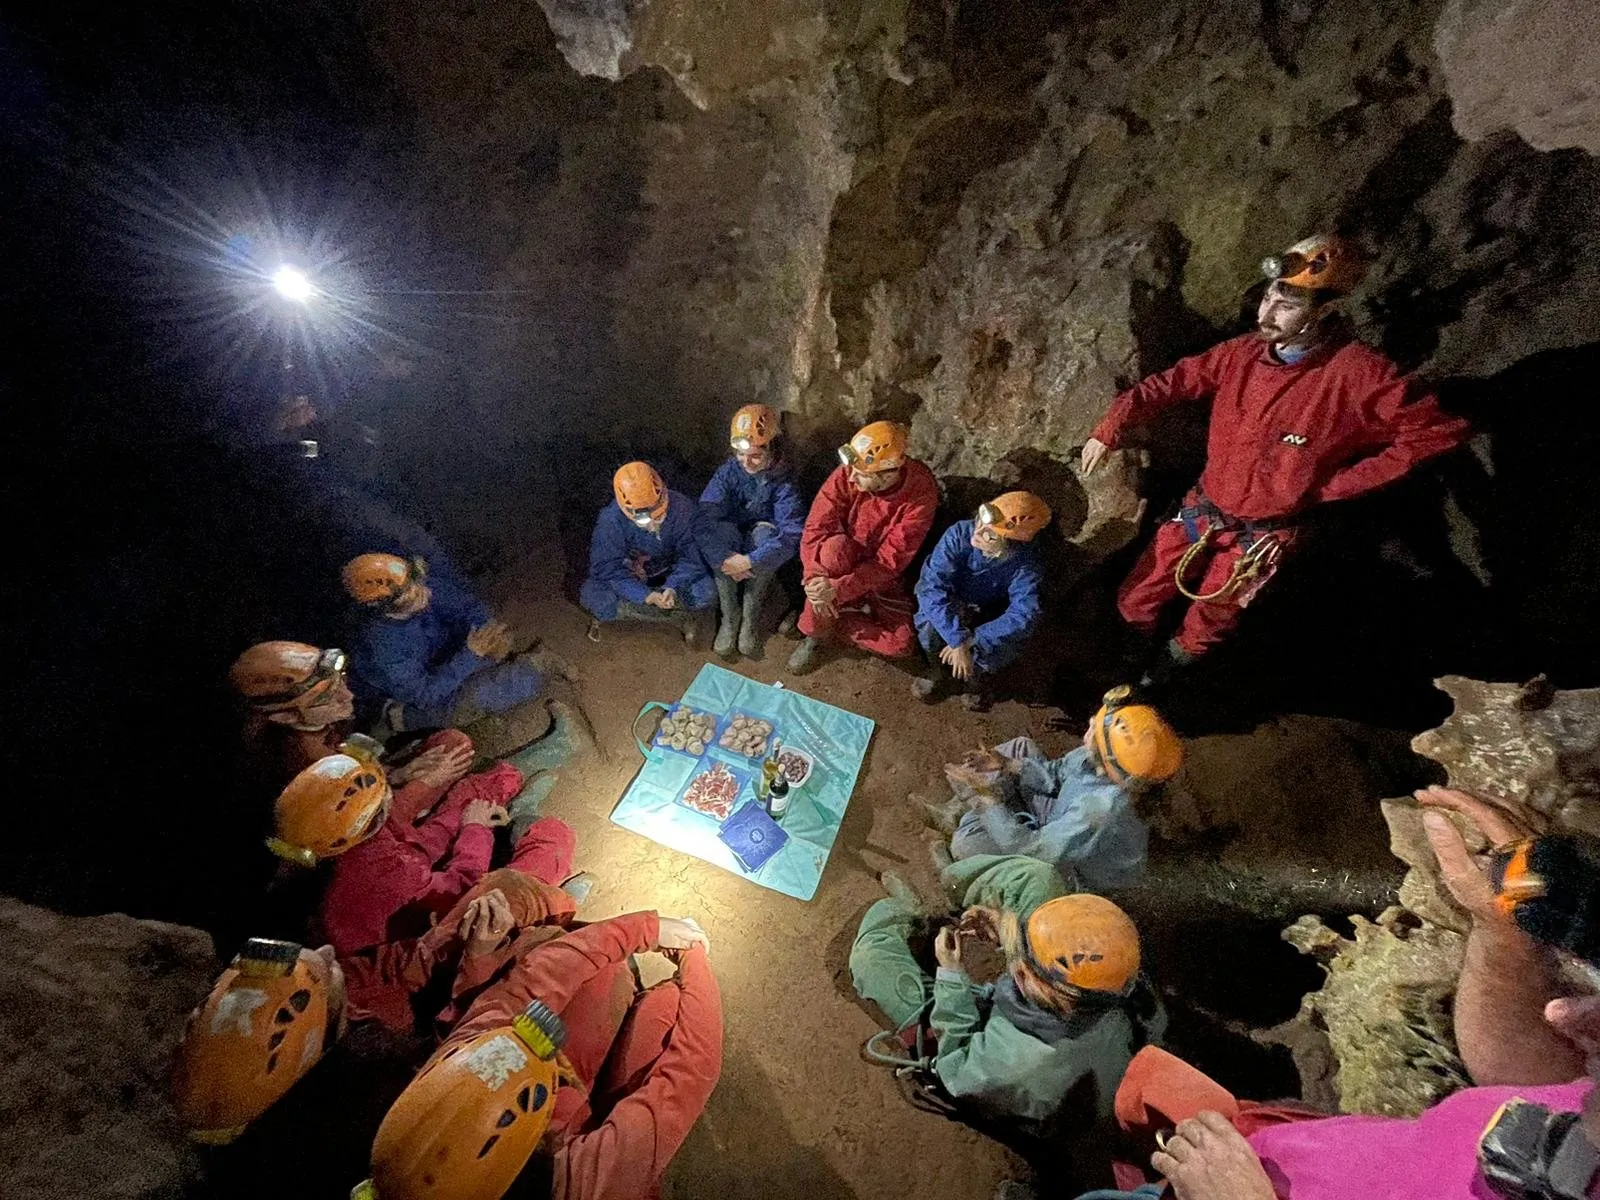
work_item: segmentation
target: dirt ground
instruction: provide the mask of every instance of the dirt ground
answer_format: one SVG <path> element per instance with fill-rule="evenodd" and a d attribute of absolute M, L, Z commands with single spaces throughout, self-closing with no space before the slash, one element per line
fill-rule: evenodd
<path fill-rule="evenodd" d="M 922 1195 L 986 1197 L 1017 1169 L 1010 1153 L 973 1130 L 910 1107 L 891 1071 L 863 1062 L 860 1048 L 878 1026 L 851 988 L 846 961 L 851 937 L 866 906 L 883 895 L 876 877 L 883 870 L 899 871 L 931 897 L 938 894 L 921 821 L 907 795 L 934 786 L 950 750 L 1030 731 L 1053 750 L 1067 748 L 1068 735 L 1043 732 L 1044 712 L 1004 703 L 985 716 L 968 713 L 955 704 L 912 709 L 905 672 L 881 661 L 835 660 L 786 686 L 867 717 L 879 725 L 815 900 L 804 904 L 610 824 L 609 813 L 641 763 L 629 727 L 646 700 L 676 700 L 708 658 L 686 650 L 675 633 L 662 628 L 610 627 L 598 646 L 585 641 L 586 617 L 568 604 L 515 610 L 516 616 L 581 667 L 583 704 L 606 757 L 567 769 L 543 811 L 571 822 L 578 834 L 579 866 L 596 874 L 601 886 L 580 915 L 593 919 L 644 907 L 699 919 L 708 931 L 727 1016 L 722 1082 L 668 1177 L 668 1197 L 835 1200 Z M 761 663 L 739 662 L 730 668 L 766 683 L 778 679 L 793 643 L 774 636 Z"/>
<path fill-rule="evenodd" d="M 676 632 L 665 627 L 609 626 L 597 645 L 584 639 L 587 617 L 569 602 L 530 599 L 561 594 L 552 561 L 519 570 L 494 593 L 506 618 L 541 635 L 579 668 L 582 705 L 594 725 L 602 755 L 567 767 L 543 811 L 569 821 L 578 833 L 578 863 L 600 881 L 581 915 L 591 920 L 643 907 L 699 919 L 708 931 L 727 1016 L 722 1082 L 667 1177 L 667 1197 L 833 1200 L 926 1196 L 988 1199 L 1001 1179 L 1028 1177 L 1027 1165 L 1009 1149 L 966 1126 L 911 1106 L 890 1070 L 865 1063 L 860 1049 L 879 1024 L 850 987 L 848 946 L 866 906 L 880 897 L 879 872 L 898 871 L 930 898 L 939 894 L 916 795 L 944 796 L 941 764 L 965 749 L 1026 733 L 1055 755 L 1073 748 L 1075 735 L 1047 728 L 1054 710 L 1007 702 L 976 715 L 949 701 L 930 709 L 911 700 L 906 670 L 878 660 L 836 656 L 808 676 L 787 679 L 783 663 L 794 643 L 774 635 L 761 661 L 724 664 L 749 677 L 786 686 L 875 720 L 878 728 L 818 892 L 809 904 L 782 896 L 610 824 L 609 813 L 641 764 L 630 728 L 643 703 L 678 699 L 710 654 L 686 650 Z M 1247 1032 L 1289 1019 L 1321 972 L 1278 939 L 1279 930 L 1301 912 L 1345 913 L 1380 908 L 1398 875 L 1387 853 L 1376 797 L 1396 791 L 1374 777 L 1361 739 L 1318 727 L 1308 739 L 1277 727 L 1209 747 L 1209 761 L 1247 761 L 1249 779 L 1276 780 L 1265 800 L 1224 769 L 1199 801 L 1225 826 L 1198 840 L 1154 844 L 1148 885 L 1120 897 L 1146 934 L 1146 960 L 1173 1013 L 1168 1043 L 1247 1096 L 1292 1096 L 1298 1084 L 1286 1051 L 1263 1051 Z M 1312 808 L 1325 815 L 1360 806 L 1354 824 L 1308 815 L 1304 787 L 1309 755 L 1330 761 Z M 1321 879 L 1342 873 L 1348 886 L 1321 898 Z M 1298 828 L 1288 848 L 1278 834 L 1291 819 Z"/>

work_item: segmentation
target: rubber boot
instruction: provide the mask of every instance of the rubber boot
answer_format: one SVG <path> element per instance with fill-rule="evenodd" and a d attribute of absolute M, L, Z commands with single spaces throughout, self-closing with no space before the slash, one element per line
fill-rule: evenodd
<path fill-rule="evenodd" d="M 535 820 L 539 818 L 542 805 L 560 778 L 554 772 L 548 772 L 528 780 L 507 806 L 511 844 L 515 846 Z"/>
<path fill-rule="evenodd" d="M 712 639 L 712 627 L 715 617 L 708 611 L 687 611 L 679 609 L 670 614 L 672 620 L 680 626 L 685 646 L 691 650 L 696 650 Z"/>
<path fill-rule="evenodd" d="M 1184 649 L 1175 640 L 1167 642 L 1139 680 L 1138 691 L 1140 699 L 1147 703 L 1157 703 L 1169 694 L 1178 679 L 1199 657 Z"/>
<path fill-rule="evenodd" d="M 813 670 L 817 664 L 820 648 L 819 639 L 812 637 L 806 637 L 791 654 L 787 662 L 787 669 L 791 674 L 801 675 Z"/>
<path fill-rule="evenodd" d="M 720 610 L 720 622 L 713 646 L 714 653 L 725 660 L 735 659 L 741 631 L 741 614 L 738 582 L 719 571 L 715 577 Z"/>
<path fill-rule="evenodd" d="M 774 576 L 769 572 L 758 572 L 745 582 L 742 601 L 742 616 L 738 640 L 738 651 L 748 659 L 759 660 L 764 654 L 764 638 L 761 632 L 761 612 L 763 601 Z"/>
<path fill-rule="evenodd" d="M 620 600 L 617 605 L 617 619 L 645 622 L 660 622 L 673 620 L 677 614 L 675 612 L 657 608 L 651 605 Z"/>

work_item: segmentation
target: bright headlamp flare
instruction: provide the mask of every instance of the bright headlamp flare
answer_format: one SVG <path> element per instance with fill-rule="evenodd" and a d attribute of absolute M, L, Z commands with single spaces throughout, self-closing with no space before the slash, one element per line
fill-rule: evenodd
<path fill-rule="evenodd" d="M 284 265 L 279 267 L 272 277 L 272 283 L 278 294 L 285 299 L 295 303 L 306 303 L 315 295 L 315 288 L 305 273 L 298 268 L 288 265 Z"/>

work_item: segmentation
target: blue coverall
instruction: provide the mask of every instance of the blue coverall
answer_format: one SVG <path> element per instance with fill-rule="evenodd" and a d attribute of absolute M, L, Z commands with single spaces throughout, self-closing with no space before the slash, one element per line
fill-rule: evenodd
<path fill-rule="evenodd" d="M 422 613 L 396 621 L 380 612 L 361 612 L 353 619 L 349 638 L 350 680 L 363 721 L 375 718 L 389 699 L 404 705 L 404 727 L 410 729 L 450 726 L 508 710 L 541 694 L 544 682 L 539 672 L 524 662 L 495 663 L 479 656 L 466 646 L 466 635 L 492 618 L 482 602 L 448 575 L 426 577 L 432 598 Z"/>
<path fill-rule="evenodd" d="M 1014 661 L 1037 626 L 1041 613 L 1041 577 L 1034 545 L 1020 542 L 1002 559 L 988 559 L 970 545 L 975 523 L 969 519 L 955 523 L 941 537 L 924 565 L 915 590 L 918 607 L 914 618 L 919 640 L 925 651 L 934 655 L 945 645 L 956 647 L 970 642 L 977 674 L 992 674 Z"/>
<path fill-rule="evenodd" d="M 1091 892 L 1138 884 L 1144 878 L 1148 849 L 1148 831 L 1126 790 L 1096 771 L 1087 749 L 1081 747 L 1058 759 L 1049 760 L 1032 739 L 1019 738 L 995 748 L 999 754 L 1017 763 L 1016 790 L 1004 805 L 972 810 L 962 818 L 952 841 L 951 854 L 959 860 L 979 855 L 1026 855 L 1051 863 L 1069 883 Z"/>
<path fill-rule="evenodd" d="M 701 495 L 699 540 L 706 563 L 714 574 L 729 556 L 747 554 L 757 575 L 772 573 L 797 556 L 806 516 L 806 505 L 785 464 L 780 463 L 755 475 L 746 472 L 736 459 L 728 459 L 716 471 Z"/>
<path fill-rule="evenodd" d="M 699 525 L 697 506 L 682 494 L 669 490 L 668 510 L 658 531 L 653 533 L 634 524 L 616 504 L 608 504 L 599 514 L 591 540 L 589 574 L 580 590 L 580 604 L 599 621 L 617 620 L 619 601 L 642 606 L 650 592 L 670 588 L 677 593 L 681 610 L 697 611 L 709 608 L 716 599 L 715 585 L 696 538 Z"/>

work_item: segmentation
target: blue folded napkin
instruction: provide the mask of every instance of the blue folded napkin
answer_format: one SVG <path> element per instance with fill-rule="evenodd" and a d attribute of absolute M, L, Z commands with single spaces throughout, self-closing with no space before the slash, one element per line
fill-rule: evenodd
<path fill-rule="evenodd" d="M 767 813 L 759 802 L 750 802 L 729 817 L 721 826 L 718 836 L 731 850 L 747 872 L 754 873 L 787 843 L 788 835 Z"/>

